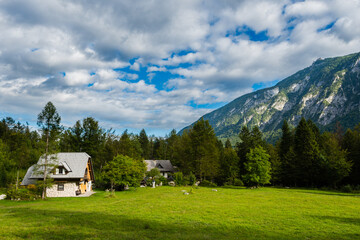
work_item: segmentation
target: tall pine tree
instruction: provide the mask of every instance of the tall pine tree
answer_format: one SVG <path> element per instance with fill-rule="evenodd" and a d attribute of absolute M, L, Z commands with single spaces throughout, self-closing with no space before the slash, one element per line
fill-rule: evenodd
<path fill-rule="evenodd" d="M 296 128 L 295 135 L 295 148 L 294 148 L 296 156 L 296 173 L 295 171 L 296 184 L 300 186 L 317 186 L 317 177 L 319 173 L 320 166 L 319 165 L 319 158 L 320 154 L 318 142 L 316 140 L 316 136 L 313 131 L 314 126 L 310 123 L 310 127 L 307 121 L 303 117 Z"/>

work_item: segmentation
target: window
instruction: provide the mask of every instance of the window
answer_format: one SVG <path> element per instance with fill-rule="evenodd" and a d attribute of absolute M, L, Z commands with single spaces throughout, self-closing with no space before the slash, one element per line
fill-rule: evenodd
<path fill-rule="evenodd" d="M 58 184 L 58 191 L 64 191 L 64 184 Z"/>
<path fill-rule="evenodd" d="M 59 174 L 64 174 L 64 168 L 61 168 L 60 166 L 59 170 Z"/>

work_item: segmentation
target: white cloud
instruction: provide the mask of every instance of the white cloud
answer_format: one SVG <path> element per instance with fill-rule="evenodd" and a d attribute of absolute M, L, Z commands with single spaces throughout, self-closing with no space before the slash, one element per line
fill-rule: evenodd
<path fill-rule="evenodd" d="M 168 70 L 164 67 L 149 66 L 147 69 L 147 72 L 164 72 Z"/>
<path fill-rule="evenodd" d="M 64 78 L 65 78 L 65 80 L 69 86 L 77 86 L 86 85 L 90 83 L 91 81 L 91 77 L 89 73 L 85 70 L 79 70 L 77 71 L 67 72 Z"/>
<path fill-rule="evenodd" d="M 307 0 L 309 1 L 295 3 L 286 7 L 286 13 L 287 15 L 298 16 L 306 16 L 315 17 L 317 16 L 326 14 L 329 10 L 329 8 L 326 2 L 320 1 L 312 1 Z"/>
<path fill-rule="evenodd" d="M 140 64 L 137 62 L 133 62 L 135 63 L 131 65 L 130 69 L 137 71 L 141 70 L 140 69 Z"/>
<path fill-rule="evenodd" d="M 279 80 L 309 65 L 317 58 L 337 56 L 359 51 L 360 41 L 360 0 L 343 1 L 339 0 L 273 1 L 269 0 L 253 1 L 203 1 L 199 0 L 171 1 L 105 1 L 100 4 L 95 0 L 74 2 L 33 0 L 25 1 L 0 1 L 0 111 L 35 117 L 49 99 L 60 109 L 65 121 L 70 122 L 91 115 L 103 121 L 105 125 L 121 128 L 181 128 L 211 110 L 188 106 L 190 101 L 196 104 L 211 104 L 230 101 L 244 93 L 250 92 L 254 83 Z M 157 80 L 154 76 L 169 72 L 177 75 L 170 79 Z"/>

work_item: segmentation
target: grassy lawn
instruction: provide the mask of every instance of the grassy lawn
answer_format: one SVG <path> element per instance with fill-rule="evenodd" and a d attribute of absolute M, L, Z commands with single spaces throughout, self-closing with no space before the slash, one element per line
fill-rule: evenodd
<path fill-rule="evenodd" d="M 196 189 L 194 194 L 184 195 L 181 190 L 190 190 L 184 187 L 162 187 L 157 189 L 145 188 L 139 188 L 135 191 L 117 192 L 115 198 L 105 198 L 105 192 L 100 192 L 88 198 L 55 198 L 44 201 L 22 202 L 0 201 L 0 239 L 153 239 L 293 239 L 360 239 L 360 195 L 344 194 L 332 192 L 308 190 L 264 188 L 254 190 L 217 188 L 217 193 L 210 188 Z"/>

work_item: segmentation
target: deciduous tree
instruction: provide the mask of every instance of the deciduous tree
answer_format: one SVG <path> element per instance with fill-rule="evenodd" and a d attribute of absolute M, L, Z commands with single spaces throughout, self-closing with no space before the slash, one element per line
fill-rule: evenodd
<path fill-rule="evenodd" d="M 266 151 L 260 146 L 259 146 L 249 150 L 251 151 L 246 155 L 247 161 L 244 165 L 245 168 L 247 172 L 243 177 L 244 180 L 247 186 L 257 186 L 267 184 L 271 183 L 270 182 L 271 176 L 270 172 L 271 168 L 271 165 L 269 161 L 270 155 L 266 153 Z"/>

